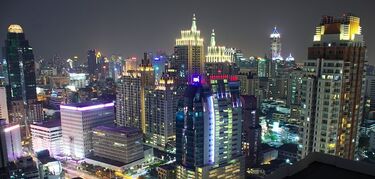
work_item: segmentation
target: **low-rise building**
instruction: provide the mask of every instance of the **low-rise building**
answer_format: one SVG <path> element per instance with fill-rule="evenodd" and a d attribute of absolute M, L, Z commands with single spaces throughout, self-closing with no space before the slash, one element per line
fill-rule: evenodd
<path fill-rule="evenodd" d="M 94 156 L 105 157 L 103 158 L 114 159 L 120 162 L 126 163 L 130 163 L 138 160 L 143 158 L 144 156 L 142 140 L 143 138 L 142 132 L 137 128 L 128 127 L 112 126 L 99 126 L 93 129 L 93 146 Z"/>
<path fill-rule="evenodd" d="M 61 121 L 59 120 L 52 120 L 44 122 L 32 124 L 31 123 L 30 128 L 32 139 L 33 152 L 38 152 L 44 150 L 48 150 L 51 155 L 54 156 L 58 155 L 62 153 L 62 136 Z"/>

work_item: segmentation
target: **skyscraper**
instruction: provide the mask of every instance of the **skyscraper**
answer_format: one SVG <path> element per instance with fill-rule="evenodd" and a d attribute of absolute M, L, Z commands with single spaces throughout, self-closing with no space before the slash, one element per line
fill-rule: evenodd
<path fill-rule="evenodd" d="M 190 178 L 204 178 L 221 176 L 228 178 L 243 178 L 243 160 L 237 156 L 241 154 L 241 127 L 237 132 L 230 127 L 239 127 L 233 125 L 232 120 L 239 120 L 237 119 L 232 119 L 232 116 L 225 119 L 225 116 L 220 116 L 217 102 L 214 98 L 210 87 L 206 84 L 201 84 L 199 77 L 192 78 L 195 83 L 188 86 L 185 91 L 183 107 L 179 109 L 176 118 L 176 147 L 177 177 L 185 179 Z M 232 109 L 226 109 L 226 112 L 232 113 Z M 224 93 L 219 92 L 220 95 L 224 95 Z M 240 104 L 233 104 L 236 106 Z"/>
<path fill-rule="evenodd" d="M 88 49 L 87 55 L 88 73 L 91 77 L 95 75 L 98 75 L 96 74 L 97 72 L 97 67 L 96 54 L 94 49 L 90 49 L 89 51 Z"/>
<path fill-rule="evenodd" d="M 6 76 L 7 87 L 8 109 L 11 111 L 10 116 L 11 121 L 17 122 L 21 122 L 26 119 L 28 105 L 36 101 L 36 85 L 35 72 L 34 57 L 32 48 L 29 44 L 28 40 L 26 40 L 25 35 L 21 26 L 15 24 L 11 24 L 8 29 L 7 39 L 5 41 L 5 45 L 3 49 L 3 53 L 6 64 L 3 64 Z"/>
<path fill-rule="evenodd" d="M 141 81 L 140 74 L 135 71 L 129 71 L 126 75 L 121 78 L 116 86 L 116 123 L 121 126 L 131 127 L 142 128 L 141 124 Z"/>
<path fill-rule="evenodd" d="M 281 55 L 281 36 L 279 32 L 278 32 L 276 27 L 274 27 L 273 31 L 270 35 L 271 43 L 271 59 L 274 60 L 283 60 L 282 56 Z"/>
<path fill-rule="evenodd" d="M 305 61 L 304 72 L 304 76 L 302 79 L 302 116 L 304 120 L 304 127 L 302 141 L 303 146 L 301 156 L 303 158 L 311 152 L 322 152 L 350 159 L 354 159 L 358 138 L 358 131 L 362 116 L 364 93 L 364 66 L 366 54 L 366 47 L 361 33 L 360 18 L 350 14 L 345 14 L 341 17 L 324 16 L 321 20 L 321 23 L 317 26 L 314 38 L 313 46 L 308 48 L 308 60 Z"/>
<path fill-rule="evenodd" d="M 200 31 L 197 29 L 195 13 L 193 16 L 191 30 L 182 30 L 180 38 L 176 39 L 176 45 L 174 49 L 174 53 L 175 57 L 174 61 L 172 63 L 173 68 L 177 70 L 178 74 L 177 84 L 187 84 L 186 82 L 190 81 L 191 75 L 196 74 L 203 74 L 204 68 L 204 53 L 203 38 L 200 37 Z"/>
<path fill-rule="evenodd" d="M 174 83 L 174 78 L 170 77 L 168 74 L 164 74 L 162 78 L 160 79 L 156 88 L 148 89 L 145 92 L 145 120 L 146 138 L 145 140 L 147 144 L 150 144 L 163 150 L 169 150 L 174 147 L 175 139 L 175 124 L 178 98 L 175 84 Z"/>
<path fill-rule="evenodd" d="M 148 89 L 154 88 L 155 84 L 155 78 L 153 69 L 151 61 L 149 56 L 148 53 L 144 53 L 144 57 L 138 69 L 139 72 L 141 76 L 141 81 L 140 98 L 141 109 L 140 107 L 141 114 L 140 129 L 141 127 L 143 133 L 146 133 L 146 119 L 145 98 L 145 90 Z"/>
<path fill-rule="evenodd" d="M 201 75 L 192 75 L 192 81 L 185 91 L 183 106 L 179 108 L 176 118 L 176 146 L 177 178 L 214 178 L 219 176 L 226 178 L 244 178 L 244 172 L 241 146 L 242 132 L 242 105 L 240 100 L 239 81 L 236 75 L 238 70 L 233 62 L 223 51 L 226 47 L 216 46 L 214 31 L 211 36 L 211 43 L 206 57 L 207 65 L 207 84 Z"/>
<path fill-rule="evenodd" d="M 241 98 L 243 107 L 242 111 L 243 131 L 243 142 L 242 140 L 243 147 L 243 151 L 245 159 L 246 168 L 248 168 L 257 165 L 260 160 L 260 155 L 259 157 L 260 152 L 261 142 L 261 133 L 262 129 L 260 125 L 259 124 L 259 115 L 257 109 L 257 100 L 255 96 L 251 95 L 242 95 Z"/>

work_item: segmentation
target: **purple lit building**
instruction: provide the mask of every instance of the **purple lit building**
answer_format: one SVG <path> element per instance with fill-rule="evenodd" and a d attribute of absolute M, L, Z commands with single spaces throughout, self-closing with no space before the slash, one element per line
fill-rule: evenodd
<path fill-rule="evenodd" d="M 92 129 L 98 126 L 105 125 L 113 124 L 115 118 L 114 109 L 114 103 L 94 102 L 90 102 L 86 103 L 82 103 L 63 105 L 60 106 L 61 116 L 61 123 L 64 149 L 63 150 L 63 154 L 77 158 L 82 158 L 87 156 L 91 152 L 92 148 Z"/>

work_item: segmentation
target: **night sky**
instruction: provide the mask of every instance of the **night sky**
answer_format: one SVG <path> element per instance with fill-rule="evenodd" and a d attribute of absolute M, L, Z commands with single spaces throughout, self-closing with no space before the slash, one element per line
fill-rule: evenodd
<path fill-rule="evenodd" d="M 234 0 L 203 0 L 199 1 L 177 0 L 136 0 L 132 1 L 124 0 L 34 0 L 30 1 L 12 0 L 0 0 L 0 33 L 1 47 L 6 36 L 8 26 L 13 23 L 20 24 L 23 28 L 27 38 L 33 48 L 36 57 L 51 58 L 54 54 L 64 57 L 71 57 L 76 55 L 85 60 L 87 49 L 93 48 L 98 49 L 106 55 L 117 54 L 125 56 L 140 56 L 145 51 L 153 51 L 161 50 L 171 53 L 176 39 L 180 34 L 181 29 L 190 29 L 192 14 L 196 14 L 198 28 L 202 33 L 207 46 L 211 29 L 215 28 L 217 44 L 241 49 L 246 56 L 262 56 L 269 51 L 269 35 L 276 24 L 282 36 L 282 52 L 284 57 L 291 52 L 298 62 L 306 58 L 307 47 L 311 45 L 316 26 L 320 21 L 321 15 L 331 15 L 338 16 L 346 12 L 351 12 L 361 18 L 361 24 L 368 49 L 368 61 L 375 65 L 375 19 L 374 0 L 261 0 L 257 1 L 249 0 L 238 1 Z"/>

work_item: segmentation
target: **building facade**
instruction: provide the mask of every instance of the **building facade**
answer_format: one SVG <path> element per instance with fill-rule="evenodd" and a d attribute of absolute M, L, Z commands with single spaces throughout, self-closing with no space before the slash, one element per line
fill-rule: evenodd
<path fill-rule="evenodd" d="M 3 53 L 5 61 L 3 63 L 3 73 L 6 78 L 7 90 L 8 108 L 10 111 L 9 115 L 10 115 L 11 122 L 21 122 L 27 124 L 27 105 L 31 104 L 36 101 L 37 97 L 36 92 L 36 87 L 35 66 L 34 59 L 33 50 L 28 41 L 25 37 L 25 35 L 21 26 L 15 24 L 11 24 L 8 29 L 7 38 L 5 41 L 5 45 L 3 49 Z"/>
<path fill-rule="evenodd" d="M 177 70 L 178 74 L 177 84 L 179 85 L 181 84 L 186 85 L 190 78 L 192 74 L 203 74 L 204 70 L 204 62 L 205 60 L 204 55 L 204 51 L 203 38 L 200 37 L 200 30 L 197 30 L 196 19 L 194 14 L 193 16 L 191 29 L 187 30 L 182 30 L 180 38 L 176 39 L 176 45 L 174 49 L 174 54 L 175 58 L 172 64 L 173 68 Z"/>
<path fill-rule="evenodd" d="M 95 156 L 97 156 L 117 161 L 127 164 L 144 158 L 143 144 L 142 142 L 143 138 L 141 130 L 137 128 L 131 127 L 127 127 L 108 125 L 103 126 L 98 126 L 93 129 L 93 152 Z"/>
<path fill-rule="evenodd" d="M 63 143 L 63 153 L 66 155 L 71 156 L 75 158 L 82 158 L 90 154 L 92 150 L 92 129 L 97 126 L 104 125 L 112 124 L 115 118 L 114 111 L 114 103 L 94 102 L 89 102 L 83 103 L 60 105 L 61 117 L 61 123 Z"/>
<path fill-rule="evenodd" d="M 48 150 L 51 156 L 55 156 L 61 154 L 62 154 L 62 144 L 63 146 L 62 140 L 62 136 L 61 121 L 59 120 L 52 120 L 50 121 L 49 121 L 38 123 L 31 124 L 30 127 L 32 139 L 32 147 L 34 152 L 40 152 L 38 151 Z"/>
<path fill-rule="evenodd" d="M 131 127 L 142 128 L 141 124 L 141 81 L 140 74 L 136 72 L 129 72 L 128 74 L 122 77 L 116 87 L 116 123 L 121 126 Z"/>
<path fill-rule="evenodd" d="M 175 139 L 175 122 L 177 109 L 178 97 L 174 79 L 166 74 L 159 80 L 157 87 L 145 91 L 145 115 L 146 139 L 145 137 L 146 144 L 149 144 L 162 150 L 172 150 L 175 146 L 174 147 Z"/>
<path fill-rule="evenodd" d="M 302 140 L 302 150 L 301 157 L 303 158 L 311 152 L 321 152 L 342 157 L 348 159 L 354 158 L 358 142 L 358 132 L 362 117 L 364 94 L 364 66 L 366 54 L 366 47 L 361 34 L 360 19 L 352 14 L 346 14 L 338 18 L 330 16 L 325 16 L 321 19 L 321 23 L 317 26 L 314 38 L 313 46 L 308 49 L 308 60 L 305 61 L 304 70 L 304 75 L 302 81 L 302 117 L 304 121 L 304 126 Z"/>
<path fill-rule="evenodd" d="M 6 122 L 9 123 L 9 119 L 7 103 L 7 97 L 6 88 L 4 87 L 0 87 L 0 119 L 5 119 Z"/>

